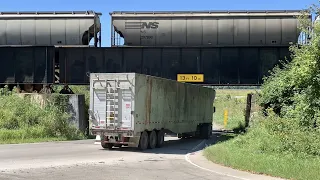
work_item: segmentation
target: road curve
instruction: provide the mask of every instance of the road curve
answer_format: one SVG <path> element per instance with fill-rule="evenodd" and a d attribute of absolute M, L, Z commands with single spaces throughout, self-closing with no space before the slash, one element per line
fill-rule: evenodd
<path fill-rule="evenodd" d="M 166 137 L 165 147 L 141 152 L 132 148 L 123 148 L 112 150 L 104 150 L 98 145 L 93 145 L 93 140 L 89 140 L 66 142 L 40 143 L 34 144 L 4 145 L 0 145 L 0 180 L 70 180 L 72 179 L 83 180 L 91 179 L 96 180 L 160 180 L 182 179 L 185 180 L 191 179 L 216 180 L 239 180 L 238 178 L 210 172 L 201 169 L 191 164 L 185 160 L 185 155 L 193 150 L 195 150 L 205 144 L 202 140 L 196 139 L 178 139 L 175 137 Z"/>

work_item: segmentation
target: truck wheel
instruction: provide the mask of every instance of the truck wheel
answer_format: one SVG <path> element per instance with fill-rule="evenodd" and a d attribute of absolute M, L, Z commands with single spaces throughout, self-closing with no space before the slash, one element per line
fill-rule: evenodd
<path fill-rule="evenodd" d="M 201 127 L 201 133 L 200 131 L 201 135 L 201 138 L 205 139 L 209 139 L 211 135 L 212 130 L 212 126 L 211 128 L 210 124 L 202 124 Z"/>
<path fill-rule="evenodd" d="M 109 143 L 107 145 L 109 150 L 112 150 L 113 148 L 113 144 Z"/>
<path fill-rule="evenodd" d="M 164 142 L 164 132 L 165 131 L 161 130 L 159 132 L 158 130 L 157 137 L 157 143 L 156 147 L 160 148 L 161 147 L 163 146 Z"/>
<path fill-rule="evenodd" d="M 113 148 L 113 144 L 109 143 L 107 143 L 101 142 L 101 146 L 105 149 L 107 149 L 111 150 Z"/>
<path fill-rule="evenodd" d="M 115 144 L 115 147 L 121 148 L 122 146 L 122 144 Z"/>
<path fill-rule="evenodd" d="M 157 143 L 157 134 L 154 130 L 150 132 L 149 137 L 149 143 L 148 148 L 153 149 L 156 147 Z"/>
<path fill-rule="evenodd" d="M 141 134 L 139 142 L 139 148 L 140 150 L 144 150 L 148 148 L 148 143 L 149 145 L 148 141 L 149 141 L 148 133 L 145 131 L 144 130 Z"/>

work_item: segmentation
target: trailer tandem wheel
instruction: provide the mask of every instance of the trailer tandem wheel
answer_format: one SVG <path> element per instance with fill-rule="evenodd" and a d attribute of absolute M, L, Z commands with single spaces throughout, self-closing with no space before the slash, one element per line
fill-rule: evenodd
<path fill-rule="evenodd" d="M 149 137 L 147 131 L 143 131 L 141 134 L 139 142 L 139 148 L 140 150 L 144 150 L 148 148 L 149 141 Z"/>
<path fill-rule="evenodd" d="M 106 143 L 102 141 L 101 140 L 101 144 L 102 148 L 111 150 L 113 148 L 113 144 L 111 143 Z"/>
<path fill-rule="evenodd" d="M 164 131 L 163 130 L 159 130 L 157 134 L 157 143 L 156 147 L 160 148 L 161 147 L 163 146 L 164 142 Z"/>
<path fill-rule="evenodd" d="M 209 139 L 211 137 L 212 131 L 212 126 L 208 123 L 204 123 L 206 124 L 202 124 L 200 128 L 201 129 L 200 133 L 200 137 L 204 139 Z"/>
<path fill-rule="evenodd" d="M 149 143 L 148 148 L 153 149 L 156 147 L 157 143 L 157 134 L 155 130 L 154 130 L 150 132 L 149 137 Z"/>

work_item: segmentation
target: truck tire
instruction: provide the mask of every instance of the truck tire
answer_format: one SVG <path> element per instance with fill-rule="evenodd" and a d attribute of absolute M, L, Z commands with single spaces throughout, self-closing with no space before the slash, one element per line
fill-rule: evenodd
<path fill-rule="evenodd" d="M 212 126 L 211 128 L 210 124 L 206 123 L 207 124 L 202 124 L 200 128 L 201 129 L 200 133 L 200 137 L 203 139 L 209 139 L 211 136 L 212 130 Z"/>
<path fill-rule="evenodd" d="M 139 142 L 139 149 L 143 151 L 144 150 L 148 148 L 149 140 L 148 133 L 145 131 L 144 130 L 141 134 Z"/>
<path fill-rule="evenodd" d="M 116 144 L 113 146 L 120 148 L 122 147 L 122 144 Z"/>
<path fill-rule="evenodd" d="M 149 137 L 149 143 L 148 148 L 153 149 L 156 147 L 157 143 L 157 134 L 154 130 L 150 132 Z"/>
<path fill-rule="evenodd" d="M 113 144 L 109 143 L 104 143 L 102 140 L 101 143 L 102 148 L 112 150 L 113 146 Z"/>
<path fill-rule="evenodd" d="M 157 143 L 156 147 L 159 148 L 163 146 L 164 142 L 164 134 L 165 134 L 163 130 L 159 130 L 157 134 Z"/>

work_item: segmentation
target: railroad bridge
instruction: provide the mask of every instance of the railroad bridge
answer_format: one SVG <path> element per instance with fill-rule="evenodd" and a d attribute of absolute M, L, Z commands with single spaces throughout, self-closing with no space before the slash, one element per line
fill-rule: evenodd
<path fill-rule="evenodd" d="M 296 17 L 300 14 L 300 10 L 275 11 L 205 11 L 183 12 L 179 11 L 167 12 L 110 12 L 111 22 L 111 47 L 101 47 L 101 23 L 99 17 L 103 14 L 92 11 L 74 12 L 10 12 L 0 13 L 0 52 L 3 65 L 0 68 L 0 84 L 28 84 L 26 83 L 39 84 L 66 83 L 71 84 L 89 84 L 87 73 L 92 72 L 134 72 L 153 75 L 176 80 L 178 74 L 204 74 L 204 83 L 214 85 L 258 85 L 262 83 L 262 77 L 282 59 L 289 58 L 289 49 L 290 43 L 297 43 L 301 33 L 298 28 L 299 23 Z M 94 46 L 88 46 L 88 41 L 94 41 Z"/>

